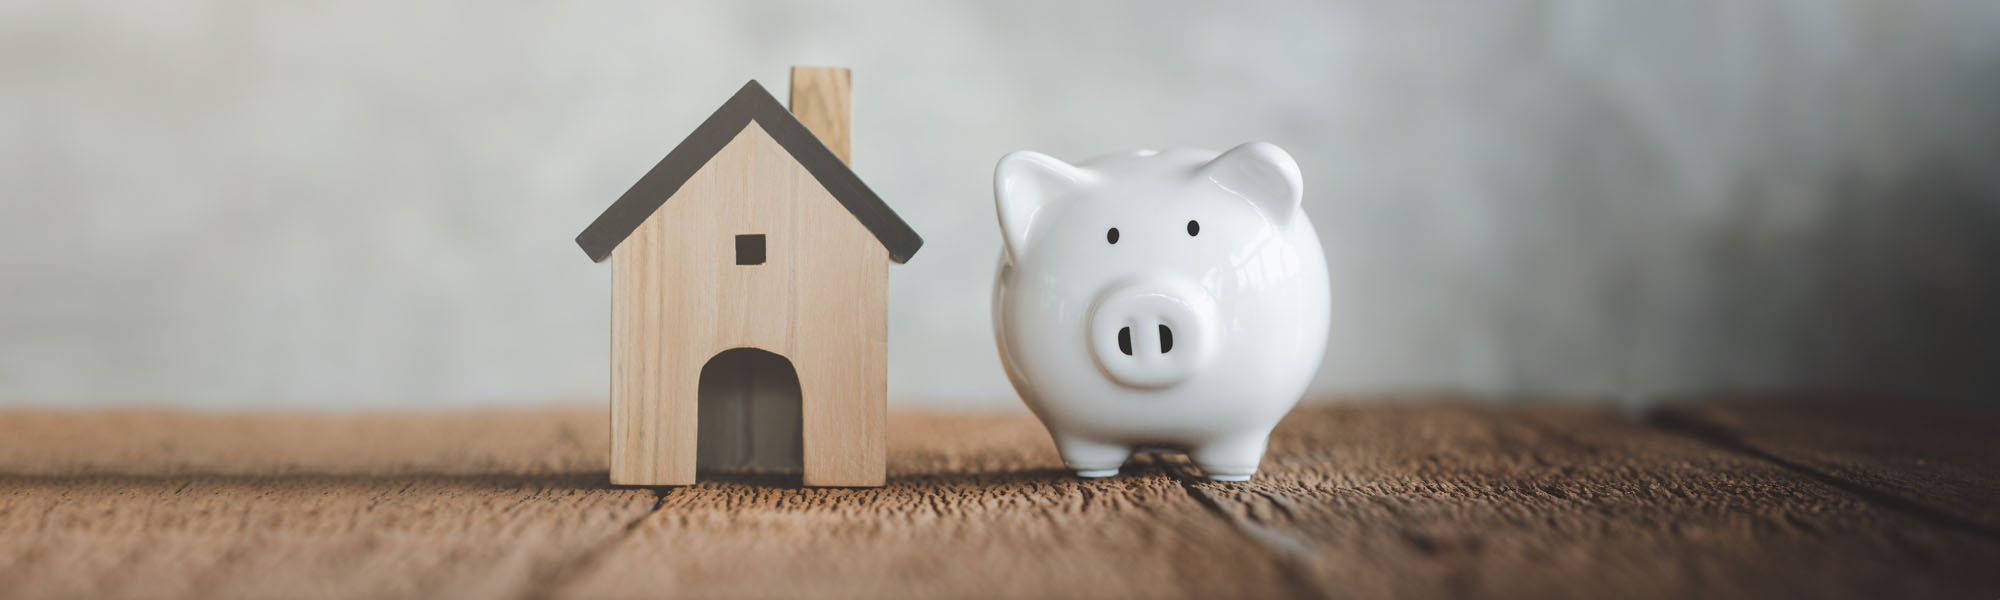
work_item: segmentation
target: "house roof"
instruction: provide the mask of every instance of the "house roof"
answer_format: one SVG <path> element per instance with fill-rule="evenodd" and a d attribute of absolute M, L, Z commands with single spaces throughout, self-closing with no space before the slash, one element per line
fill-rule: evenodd
<path fill-rule="evenodd" d="M 863 183 L 858 176 L 756 81 L 750 80 L 585 229 L 575 240 L 594 262 L 604 261 L 615 248 L 753 120 L 799 163 L 883 245 L 896 263 L 904 263 L 923 245 L 923 239 Z"/>

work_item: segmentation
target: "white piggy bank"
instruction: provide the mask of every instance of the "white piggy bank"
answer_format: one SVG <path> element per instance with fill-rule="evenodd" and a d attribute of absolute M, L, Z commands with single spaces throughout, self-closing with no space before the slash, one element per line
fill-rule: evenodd
<path fill-rule="evenodd" d="M 1017 151 L 1002 158 L 995 174 L 996 200 L 1004 244 L 994 291 L 994 318 L 1000 353 L 1013 386 L 1050 432 L 1066 466 L 1082 477 L 1110 477 L 1139 448 L 1184 450 L 1205 475 L 1219 481 L 1244 481 L 1256 472 L 1271 430 L 1302 396 L 1325 351 L 1330 308 L 1328 275 L 1316 232 L 1301 208 L 1302 179 L 1296 162 L 1278 146 L 1251 142 L 1221 154 L 1198 150 L 1139 151 L 1072 165 L 1043 154 Z"/>

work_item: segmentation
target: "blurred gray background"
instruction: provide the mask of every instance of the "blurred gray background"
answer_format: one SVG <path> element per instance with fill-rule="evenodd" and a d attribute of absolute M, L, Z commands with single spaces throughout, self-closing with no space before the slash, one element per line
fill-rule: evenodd
<path fill-rule="evenodd" d="M 238 409 L 442 407 L 601 400 L 607 385 L 608 267 L 589 262 L 571 238 L 746 79 L 757 78 L 782 97 L 792 63 L 854 67 L 856 170 L 930 242 L 911 263 L 892 269 L 891 396 L 897 407 L 1018 409 L 998 363 L 988 316 L 991 270 L 998 245 L 990 196 L 991 165 L 1003 152 L 1031 148 L 1072 160 L 1130 148 L 1276 142 L 1299 158 L 1336 285 L 1332 342 L 1314 390 L 1333 399 L 1448 392 L 1498 399 L 1549 397 L 1643 405 L 1701 394 L 1809 389 L 1890 392 L 1892 398 L 1993 405 L 2000 372 L 2000 2 L 1717 2 L 829 3 L 502 2 L 459 0 L 305 2 L 0 0 L 0 404 L 155 404 Z"/>

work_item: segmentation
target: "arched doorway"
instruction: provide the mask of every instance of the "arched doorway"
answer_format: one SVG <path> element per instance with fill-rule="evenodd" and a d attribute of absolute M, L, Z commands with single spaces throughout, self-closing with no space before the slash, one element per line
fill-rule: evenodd
<path fill-rule="evenodd" d="M 799 470 L 803 464 L 801 387 L 794 366 L 782 356 L 756 348 L 735 348 L 716 354 L 702 369 L 698 386 L 698 420 L 697 467 L 705 469 Z"/>

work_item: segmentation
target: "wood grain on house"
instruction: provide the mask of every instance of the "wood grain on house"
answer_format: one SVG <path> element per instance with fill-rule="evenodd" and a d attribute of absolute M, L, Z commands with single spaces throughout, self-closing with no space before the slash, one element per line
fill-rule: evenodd
<path fill-rule="evenodd" d="M 732 348 L 758 348 L 788 358 L 797 373 L 802 401 L 804 468 L 815 485 L 881 485 L 886 378 L 888 256 L 882 245 L 753 121 L 613 252 L 613 479 L 624 484 L 681 485 L 695 482 L 698 429 L 697 394 L 704 364 Z M 733 258 L 734 237 L 740 234 L 765 234 L 765 265 L 739 267 Z"/>
<path fill-rule="evenodd" d="M 790 96 L 789 100 L 790 110 L 836 155 L 845 163 L 852 165 L 851 146 L 851 70 L 847 68 L 796 66 L 791 69 Z"/>
<path fill-rule="evenodd" d="M 593 260 L 613 262 L 611 305 L 610 476 L 614 483 L 634 485 L 691 485 L 702 467 L 802 470 L 806 486 L 880 486 L 884 481 L 887 357 L 888 264 L 907 261 L 923 241 L 846 166 L 848 73 L 843 69 L 799 68 L 793 98 L 815 128 L 832 137 L 825 142 L 753 80 L 742 87 L 578 236 L 577 243 Z"/>

